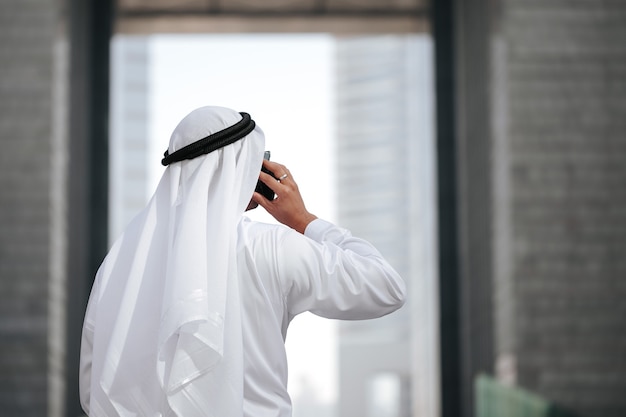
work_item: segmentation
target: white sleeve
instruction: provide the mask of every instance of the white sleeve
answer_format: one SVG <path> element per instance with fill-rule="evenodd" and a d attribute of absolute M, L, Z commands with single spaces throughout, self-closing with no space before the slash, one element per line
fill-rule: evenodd
<path fill-rule="evenodd" d="M 92 362 L 93 354 L 94 327 L 97 299 L 97 294 L 98 290 L 97 279 L 92 289 L 86 311 L 83 325 L 80 352 L 79 377 L 79 394 L 81 406 L 88 416 L 90 412 L 89 405 L 90 405 L 91 387 Z"/>
<path fill-rule="evenodd" d="M 278 271 L 283 287 L 283 293 L 291 316 L 307 311 L 326 318 L 354 320 L 380 317 L 396 310 L 403 305 L 406 290 L 404 281 L 373 246 L 364 240 L 352 236 L 348 230 L 336 226 L 318 218 L 310 223 L 305 230 L 305 236 L 294 233 L 287 234 L 279 247 Z"/>

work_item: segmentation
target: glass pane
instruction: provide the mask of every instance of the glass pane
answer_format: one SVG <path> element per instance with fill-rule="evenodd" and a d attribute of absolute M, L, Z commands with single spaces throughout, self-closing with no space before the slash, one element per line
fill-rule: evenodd
<path fill-rule="evenodd" d="M 367 382 L 367 395 L 366 397 L 367 417 L 400 417 L 402 396 L 402 381 L 398 375 L 391 373 L 382 373 L 372 376 Z"/>
<path fill-rule="evenodd" d="M 111 155 L 111 239 L 115 238 L 152 193 L 164 168 L 159 163 L 175 125 L 191 110 L 204 105 L 219 105 L 250 113 L 266 133 L 266 148 L 272 151 L 272 159 L 287 165 L 296 179 L 310 212 L 351 229 L 354 235 L 369 239 L 404 277 L 410 290 L 408 303 L 399 311 L 381 319 L 359 322 L 333 322 L 307 313 L 296 317 L 288 331 L 289 389 L 294 405 L 294 417 L 343 417 L 371 415 L 373 409 L 404 417 L 413 408 L 417 415 L 432 416 L 437 404 L 435 251 L 434 244 L 434 188 L 430 37 L 417 35 L 353 37 L 336 37 L 325 34 L 298 35 L 188 35 L 118 36 L 113 40 Z M 248 214 L 255 220 L 276 222 L 259 208 Z"/>

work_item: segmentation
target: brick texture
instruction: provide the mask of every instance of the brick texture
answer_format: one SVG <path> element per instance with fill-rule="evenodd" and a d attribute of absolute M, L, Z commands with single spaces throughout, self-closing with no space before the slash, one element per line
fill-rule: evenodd
<path fill-rule="evenodd" d="M 626 260 L 626 116 L 626 3 L 617 1 L 527 1 L 510 0 L 502 2 L 502 30 L 506 45 L 506 77 L 508 81 L 508 143 L 510 154 L 511 277 L 513 282 L 515 351 L 518 383 L 574 410 L 582 416 L 618 417 L 626 414 Z"/>
<path fill-rule="evenodd" d="M 7 417 L 16 416 L 22 417 L 47 415 L 47 388 L 48 350 L 47 346 L 49 253 L 51 243 L 50 228 L 50 192 L 52 109 L 53 42 L 55 31 L 55 4 L 48 1 L 13 1 L 0 2 L 0 130 L 1 149 L 0 160 L 0 269 L 0 414 Z"/>

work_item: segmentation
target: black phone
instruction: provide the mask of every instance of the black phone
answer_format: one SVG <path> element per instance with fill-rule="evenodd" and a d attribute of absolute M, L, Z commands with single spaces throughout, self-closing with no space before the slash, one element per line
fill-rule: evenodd
<path fill-rule="evenodd" d="M 266 184 L 259 180 L 258 181 L 255 190 L 257 192 L 264 196 L 267 199 L 271 201 L 275 198 L 275 194 Z M 273 173 L 262 166 L 261 171 L 266 173 L 270 175 L 275 178 Z M 265 151 L 264 156 L 265 161 L 270 159 L 270 151 Z"/>

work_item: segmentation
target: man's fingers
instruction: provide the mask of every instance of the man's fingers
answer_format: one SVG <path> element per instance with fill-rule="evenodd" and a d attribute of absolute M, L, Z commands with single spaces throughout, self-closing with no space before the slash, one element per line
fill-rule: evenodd
<path fill-rule="evenodd" d="M 263 196 L 259 193 L 255 191 L 253 194 L 252 199 L 255 202 L 259 205 L 263 207 L 265 210 L 269 212 L 268 208 L 270 201 L 268 200 Z"/>
<path fill-rule="evenodd" d="M 278 197 L 270 201 L 256 191 L 253 195 L 252 200 L 263 208 L 279 222 L 288 226 L 303 234 L 306 227 L 316 217 L 307 211 L 303 202 L 296 183 L 291 176 L 291 174 L 285 166 L 271 161 L 263 160 L 263 167 L 273 173 L 273 176 L 261 171 L 259 175 L 259 180 L 266 184 Z M 282 182 L 276 178 L 285 178 Z"/>
<path fill-rule="evenodd" d="M 284 173 L 285 171 L 286 173 L 286 168 L 284 165 L 268 160 L 263 159 L 263 166 L 271 171 L 278 177 Z"/>
<path fill-rule="evenodd" d="M 289 171 L 284 165 L 274 162 L 266 160 L 263 160 L 263 166 L 267 169 L 271 171 L 276 179 L 279 179 L 285 175 L 287 175 L 285 179 L 291 175 Z"/>
<path fill-rule="evenodd" d="M 261 181 L 267 185 L 270 189 L 276 193 L 280 188 L 283 185 L 275 179 L 275 178 L 268 174 L 264 172 L 261 172 L 259 177 Z"/>

